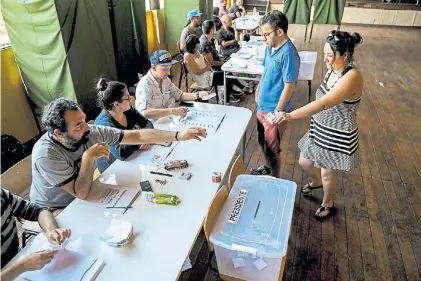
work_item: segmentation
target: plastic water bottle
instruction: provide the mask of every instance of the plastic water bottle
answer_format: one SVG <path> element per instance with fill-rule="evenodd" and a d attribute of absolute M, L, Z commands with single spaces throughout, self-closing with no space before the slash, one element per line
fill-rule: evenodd
<path fill-rule="evenodd" d="M 255 6 L 253 9 L 253 15 L 256 16 L 257 14 L 257 10 Z"/>

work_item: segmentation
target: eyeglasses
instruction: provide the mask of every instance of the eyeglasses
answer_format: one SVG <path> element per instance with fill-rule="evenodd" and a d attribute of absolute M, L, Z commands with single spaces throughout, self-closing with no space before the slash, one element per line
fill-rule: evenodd
<path fill-rule="evenodd" d="M 279 29 L 275 29 L 270 32 L 268 33 L 263 33 L 263 37 L 267 38 L 269 35 L 278 30 Z"/>
<path fill-rule="evenodd" d="M 122 99 L 121 98 L 121 102 L 119 103 L 121 103 L 126 100 L 129 101 L 130 101 L 130 97 Z"/>

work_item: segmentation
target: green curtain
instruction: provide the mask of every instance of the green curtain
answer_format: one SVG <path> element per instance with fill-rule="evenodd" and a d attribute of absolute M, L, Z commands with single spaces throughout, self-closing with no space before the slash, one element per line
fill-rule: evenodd
<path fill-rule="evenodd" d="M 82 105 L 86 113 L 88 119 L 94 119 L 100 110 L 97 106 L 96 100 L 97 94 L 95 87 L 95 81 L 100 77 L 112 80 L 117 80 L 117 75 L 111 29 L 108 5 L 108 0 L 91 0 L 87 1 L 73 0 L 56 0 L 57 15 L 60 23 L 62 39 L 65 46 L 70 68 L 72 75 L 74 87 L 78 102 Z"/>
<path fill-rule="evenodd" d="M 128 85 L 133 85 L 139 81 L 138 77 L 138 73 L 144 74 L 148 68 L 148 60 L 146 40 L 146 24 L 145 1 L 116 0 L 111 0 L 110 7 L 110 17 L 114 43 L 114 50 L 116 61 L 116 65 L 118 76 L 118 80 L 127 84 Z"/>
<path fill-rule="evenodd" d="M 129 0 L 132 4 L 132 8 L 134 25 L 134 32 L 135 48 L 138 59 L 138 61 L 136 61 L 137 67 L 138 72 L 144 74 L 149 70 L 149 65 L 148 46 L 147 35 L 146 12 L 145 1 L 133 0 Z"/>
<path fill-rule="evenodd" d="M 313 24 L 331 24 L 340 25 L 342 20 L 343 13 L 345 5 L 345 0 L 315 0 L 314 9 L 315 9 L 314 13 Z"/>
<path fill-rule="evenodd" d="M 15 56 L 28 94 L 35 106 L 36 113 L 40 114 L 44 106 L 51 101 L 59 97 L 64 97 L 76 100 L 76 96 L 65 48 L 61 35 L 59 22 L 54 1 L 35 0 L 31 1 L 2 0 L 1 7 L 3 17 Z"/>
<path fill-rule="evenodd" d="M 167 43 L 169 52 L 173 54 L 178 53 L 176 42 L 180 40 L 181 31 L 187 23 L 187 13 L 192 10 L 198 11 L 204 7 L 202 3 L 206 0 L 185 0 L 181 1 L 169 0 L 165 0 L 164 5 L 165 18 L 166 36 Z"/>
<path fill-rule="evenodd" d="M 310 14 L 312 2 L 312 0 L 286 0 L 284 3 L 283 13 L 287 16 L 289 24 L 309 24 L 310 20 Z"/>

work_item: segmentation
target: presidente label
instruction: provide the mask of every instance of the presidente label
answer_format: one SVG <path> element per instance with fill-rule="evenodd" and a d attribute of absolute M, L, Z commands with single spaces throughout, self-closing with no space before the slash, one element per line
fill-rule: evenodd
<path fill-rule="evenodd" d="M 247 197 L 248 191 L 244 189 L 241 189 L 238 195 L 232 210 L 229 217 L 228 222 L 229 223 L 233 224 L 237 224 L 237 223 L 239 219 Z"/>

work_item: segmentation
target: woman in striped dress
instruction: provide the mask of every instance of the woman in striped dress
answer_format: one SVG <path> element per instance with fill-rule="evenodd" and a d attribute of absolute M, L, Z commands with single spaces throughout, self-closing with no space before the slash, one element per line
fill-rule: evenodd
<path fill-rule="evenodd" d="M 363 41 L 361 37 L 357 32 L 352 35 L 347 32 L 333 31 L 328 35 L 324 48 L 324 60 L 327 66 L 328 70 L 322 83 L 316 92 L 316 100 L 298 109 L 283 115 L 283 120 L 287 121 L 311 117 L 310 129 L 298 143 L 299 148 L 301 152 L 299 162 L 300 166 L 305 170 L 310 170 L 313 180 L 301 188 L 301 192 L 308 195 L 313 189 L 323 188 L 324 194 L 322 204 L 315 214 L 316 218 L 320 220 L 326 219 L 336 212 L 333 201 L 333 197 L 337 183 L 335 170 L 348 171 L 359 166 L 361 161 L 361 153 L 359 148 L 357 118 L 356 114 L 361 98 L 364 82 L 363 77 L 353 64 L 353 56 L 355 47 Z"/>

